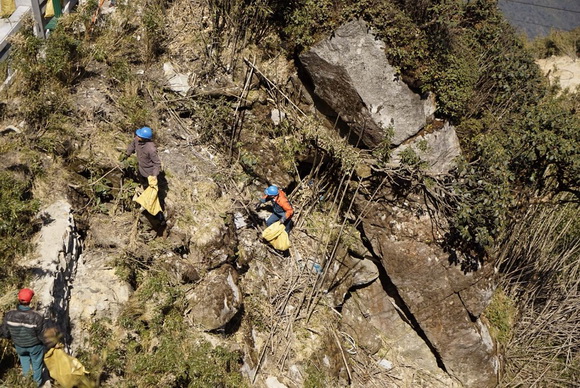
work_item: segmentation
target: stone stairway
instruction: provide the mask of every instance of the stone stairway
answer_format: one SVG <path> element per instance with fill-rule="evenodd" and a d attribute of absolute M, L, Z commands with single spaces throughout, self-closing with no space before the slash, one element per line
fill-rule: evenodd
<path fill-rule="evenodd" d="M 8 37 L 18 31 L 22 24 L 22 22 L 27 15 L 31 14 L 31 0 L 16 0 L 16 10 L 10 17 L 6 18 L 0 18 L 0 59 L 3 59 L 6 53 L 6 47 L 8 44 Z"/>

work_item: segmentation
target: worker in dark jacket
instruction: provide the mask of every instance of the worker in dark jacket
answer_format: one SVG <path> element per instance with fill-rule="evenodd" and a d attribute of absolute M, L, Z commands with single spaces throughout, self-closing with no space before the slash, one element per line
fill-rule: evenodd
<path fill-rule="evenodd" d="M 265 225 L 269 226 L 278 221 L 286 225 L 285 232 L 289 232 L 292 226 L 291 218 L 294 212 L 293 208 L 288 199 L 284 191 L 280 190 L 277 186 L 271 185 L 265 189 L 264 193 L 265 195 L 260 199 L 261 204 L 268 202 L 271 202 L 273 207 L 273 212 L 267 220 Z"/>
<path fill-rule="evenodd" d="M 144 188 L 149 187 L 148 177 L 152 176 L 158 178 L 159 190 L 159 198 L 162 210 L 164 207 L 164 200 L 166 188 L 166 183 L 165 179 L 159 176 L 161 171 L 161 162 L 158 156 L 156 147 L 152 140 L 153 136 L 153 132 L 151 128 L 147 127 L 143 127 L 136 130 L 136 135 L 132 142 L 128 145 L 126 152 L 127 157 L 134 153 L 137 157 L 139 173 L 139 181 Z M 166 222 L 163 210 L 154 216 L 162 227 L 165 227 Z"/>
<path fill-rule="evenodd" d="M 153 133 L 150 127 L 143 127 L 136 130 L 136 136 L 131 143 L 127 146 L 126 156 L 130 156 L 131 154 L 135 153 L 137 157 L 139 172 L 139 179 L 141 184 L 146 188 L 148 185 L 148 177 L 151 176 L 158 177 L 161 169 L 161 162 L 158 156 L 156 147 L 152 140 Z"/>
<path fill-rule="evenodd" d="M 39 313 L 31 309 L 30 304 L 31 300 L 34 295 L 34 290 L 25 288 L 19 291 L 18 296 L 19 304 L 16 310 L 12 310 L 7 312 L 4 317 L 2 327 L 2 336 L 6 338 L 11 338 L 13 342 L 21 363 L 22 371 L 25 376 L 29 374 L 31 367 L 33 374 L 33 380 L 40 386 L 43 381 L 43 359 L 45 348 L 43 341 L 44 319 Z"/>

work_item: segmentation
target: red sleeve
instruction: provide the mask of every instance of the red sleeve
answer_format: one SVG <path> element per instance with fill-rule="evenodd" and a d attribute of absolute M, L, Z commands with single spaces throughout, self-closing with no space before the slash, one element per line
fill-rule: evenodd
<path fill-rule="evenodd" d="M 282 207 L 285 212 L 286 219 L 290 219 L 292 216 L 294 212 L 293 208 L 289 202 L 284 192 L 280 191 L 276 202 Z"/>

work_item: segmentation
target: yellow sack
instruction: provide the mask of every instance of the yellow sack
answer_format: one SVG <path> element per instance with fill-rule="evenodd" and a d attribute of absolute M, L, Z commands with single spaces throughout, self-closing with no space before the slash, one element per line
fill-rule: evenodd
<path fill-rule="evenodd" d="M 54 2 L 56 1 L 60 3 L 61 5 L 60 0 L 48 0 L 46 6 L 44 18 L 50 18 L 55 16 L 54 6 Z"/>
<path fill-rule="evenodd" d="M 47 351 L 44 356 L 44 362 L 48 370 L 51 377 L 59 383 L 62 388 L 71 388 L 75 387 L 80 388 L 89 388 L 93 386 L 87 377 L 88 373 L 78 359 L 67 354 L 61 347 L 61 345 L 56 347 L 52 348 Z"/>
<path fill-rule="evenodd" d="M 54 16 L 55 15 L 53 1 L 58 1 L 56 0 L 48 0 L 46 4 L 46 7 L 44 17 L 46 18 L 50 18 Z"/>
<path fill-rule="evenodd" d="M 270 242 L 270 241 L 276 239 L 284 230 L 285 232 L 285 226 L 281 223 L 278 221 L 276 221 L 262 232 L 262 237 L 266 240 Z"/>
<path fill-rule="evenodd" d="M 290 247 L 290 243 L 288 233 L 284 230 L 283 230 L 278 237 L 271 241 L 270 242 L 271 245 L 276 249 L 282 251 L 288 250 Z"/>
<path fill-rule="evenodd" d="M 135 201 L 145 208 L 151 215 L 155 216 L 161 211 L 162 211 L 158 195 L 158 185 L 157 178 L 153 176 L 149 176 L 148 179 L 149 186 L 145 190 Z"/>
<path fill-rule="evenodd" d="M 1 12 L 0 10 L 1 15 L 0 15 L 2 18 L 6 18 L 11 16 L 14 12 L 16 8 L 15 0 L 1 0 Z"/>
<path fill-rule="evenodd" d="M 285 230 L 285 225 L 278 221 L 271 225 L 262 232 L 262 237 L 268 241 L 275 249 L 283 251 L 290 248 L 290 243 L 289 239 L 288 234 Z"/>

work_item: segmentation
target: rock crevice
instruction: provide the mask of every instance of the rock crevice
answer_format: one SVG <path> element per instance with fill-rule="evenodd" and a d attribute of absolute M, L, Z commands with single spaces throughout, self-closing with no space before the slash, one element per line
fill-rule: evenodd
<path fill-rule="evenodd" d="M 375 216 L 363 221 L 362 226 L 374 252 L 379 258 L 410 316 L 414 319 L 424 336 L 429 347 L 441 362 L 442 368 L 465 386 L 489 387 L 497 385 L 499 363 L 495 348 L 485 325 L 477 318 L 491 297 L 491 280 L 493 273 L 486 267 L 475 273 L 463 273 L 460 268 L 450 263 L 448 256 L 436 243 L 428 243 L 436 238 L 425 238 L 433 233 L 430 216 L 417 217 L 409 210 L 376 204 L 372 212 Z M 490 292 L 481 292 L 485 287 Z"/>
<path fill-rule="evenodd" d="M 30 286 L 36 291 L 37 310 L 53 323 L 64 336 L 65 345 L 70 345 L 72 341 L 70 320 L 69 315 L 71 293 L 76 274 L 78 262 L 83 252 L 83 244 L 76 226 L 71 206 L 67 201 L 59 200 L 42 210 L 39 216 L 42 220 L 43 224 L 35 239 L 36 247 L 35 253 L 23 263 L 23 267 L 28 267 L 33 275 Z"/>
<path fill-rule="evenodd" d="M 382 262 L 381 257 L 374 252 L 373 246 L 369 244 L 367 248 L 373 255 L 375 264 L 377 265 L 379 273 L 379 282 L 387 296 L 389 297 L 393 306 L 403 321 L 404 321 L 416 332 L 417 336 L 423 340 L 425 344 L 432 353 L 438 366 L 446 373 L 448 373 L 442 358 L 437 349 L 431 342 L 429 338 L 423 330 L 420 324 L 401 296 L 398 289 L 389 276 Z M 364 230 L 361 230 L 362 241 L 368 241 L 368 239 L 364 234 Z"/>

